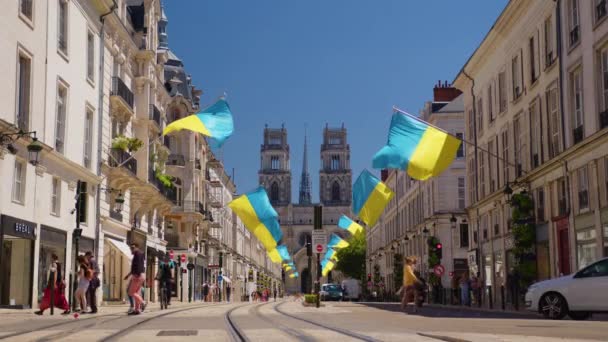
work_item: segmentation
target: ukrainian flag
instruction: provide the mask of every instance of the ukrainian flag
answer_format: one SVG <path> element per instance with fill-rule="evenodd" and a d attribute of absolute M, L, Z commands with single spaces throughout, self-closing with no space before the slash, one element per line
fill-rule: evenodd
<path fill-rule="evenodd" d="M 354 235 L 358 232 L 363 230 L 363 227 L 346 216 L 344 215 L 342 216 L 341 216 L 338 222 L 338 227 L 345 230 L 349 231 L 350 233 Z"/>
<path fill-rule="evenodd" d="M 321 262 L 322 274 L 322 276 L 326 276 L 335 266 L 335 264 L 333 261 L 329 260 L 326 259 Z"/>
<path fill-rule="evenodd" d="M 388 143 L 373 157 L 373 168 L 378 169 L 404 169 L 413 179 L 424 180 L 436 176 L 443 172 L 452 162 L 460 145 L 460 140 L 408 114 L 396 113 L 393 115 L 389 132 Z"/>
<path fill-rule="evenodd" d="M 291 271 L 293 268 L 291 266 L 287 265 L 284 269 L 286 272 Z"/>
<path fill-rule="evenodd" d="M 212 138 L 217 142 L 218 146 L 222 145 L 226 139 L 232 135 L 234 128 L 232 114 L 228 104 L 224 99 L 220 99 L 216 103 L 200 112 L 175 121 L 169 124 L 163 131 L 163 135 L 184 129 L 199 133 Z"/>
<path fill-rule="evenodd" d="M 273 251 L 282 237 L 282 232 L 279 225 L 276 212 L 271 205 L 265 189 L 262 186 L 255 190 L 255 191 L 242 195 L 229 203 L 228 205 L 243 222 L 246 227 L 258 238 L 267 251 Z"/>
<path fill-rule="evenodd" d="M 297 272 L 295 272 L 291 274 L 290 273 L 289 278 L 295 278 L 299 277 L 299 273 Z"/>
<path fill-rule="evenodd" d="M 324 257 L 324 260 L 333 260 L 338 261 L 337 252 L 334 250 L 330 248 L 331 249 L 328 249 Z"/>
<path fill-rule="evenodd" d="M 283 245 L 279 245 L 274 249 L 267 253 L 273 263 L 280 263 L 284 261 L 288 261 L 292 259 L 291 258 L 288 251 L 287 246 Z"/>
<path fill-rule="evenodd" d="M 363 170 L 355 182 L 353 192 L 353 210 L 356 215 L 369 226 L 373 226 L 377 221 L 386 206 L 395 194 L 383 183 L 379 179 L 375 177 L 367 170 Z"/>
<path fill-rule="evenodd" d="M 343 248 L 349 246 L 349 243 L 338 236 L 334 234 L 332 234 L 329 242 L 327 246 L 328 249 L 332 248 L 337 249 Z"/>

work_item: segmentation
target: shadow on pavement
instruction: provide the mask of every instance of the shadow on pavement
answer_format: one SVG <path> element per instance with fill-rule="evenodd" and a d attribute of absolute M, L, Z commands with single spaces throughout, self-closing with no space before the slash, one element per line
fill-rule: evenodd
<path fill-rule="evenodd" d="M 538 316 L 513 313 L 496 311 L 479 311 L 472 309 L 464 309 L 457 307 L 434 307 L 424 306 L 418 309 L 416 313 L 412 313 L 413 306 L 409 305 L 406 311 L 408 315 L 427 317 L 448 318 L 461 318 L 484 319 L 509 319 L 532 320 L 540 320 Z M 363 302 L 358 304 L 387 311 L 406 313 L 401 309 L 399 304 L 387 303 L 365 303 Z"/>

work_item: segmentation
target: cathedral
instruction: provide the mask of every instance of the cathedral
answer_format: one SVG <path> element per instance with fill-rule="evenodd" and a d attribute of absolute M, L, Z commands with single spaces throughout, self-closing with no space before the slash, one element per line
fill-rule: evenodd
<path fill-rule="evenodd" d="M 283 234 L 283 244 L 287 245 L 296 265 L 301 278 L 294 279 L 286 278 L 286 288 L 288 292 L 308 292 L 311 285 L 310 276 L 316 276 L 316 257 L 313 257 L 311 273 L 308 268 L 308 259 L 306 253 L 306 242 L 310 239 L 313 228 L 313 207 L 319 204 L 323 206 L 323 227 L 329 236 L 333 233 L 348 239 L 349 233 L 337 228 L 337 221 L 342 214 L 351 216 L 352 188 L 352 177 L 350 165 L 350 148 L 347 141 L 347 132 L 344 126 L 337 128 L 330 128 L 327 124 L 323 131 L 323 142 L 320 148 L 321 167 L 319 171 L 319 191 L 320 203 L 313 203 L 311 196 L 311 179 L 308 166 L 308 156 L 307 136 L 304 137 L 304 149 L 299 187 L 298 203 L 292 203 L 292 173 L 290 163 L 290 148 L 287 138 L 287 129 L 283 126 L 279 128 L 271 128 L 265 127 L 263 144 L 261 146 L 261 164 L 259 172 L 259 183 L 265 187 L 273 206 L 278 213 Z M 340 280 L 340 275 L 335 272 L 322 279 L 322 283 L 331 280 L 335 282 Z"/>

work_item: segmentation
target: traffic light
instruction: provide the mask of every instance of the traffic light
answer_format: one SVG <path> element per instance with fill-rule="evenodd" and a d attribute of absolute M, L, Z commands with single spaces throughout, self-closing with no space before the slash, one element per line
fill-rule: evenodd
<path fill-rule="evenodd" d="M 441 243 L 437 243 L 435 247 L 436 247 L 436 254 L 439 260 L 443 259 L 442 258 L 442 245 Z"/>
<path fill-rule="evenodd" d="M 307 256 L 312 256 L 312 248 L 311 237 L 312 236 L 308 235 L 306 237 L 306 246 Z"/>

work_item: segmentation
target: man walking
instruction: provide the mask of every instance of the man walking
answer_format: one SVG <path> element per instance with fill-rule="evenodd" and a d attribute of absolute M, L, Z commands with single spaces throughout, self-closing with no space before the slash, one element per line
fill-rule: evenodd
<path fill-rule="evenodd" d="M 92 278 L 89 283 L 89 286 L 87 290 L 87 300 L 90 305 L 91 311 L 88 313 L 96 314 L 98 310 L 97 305 L 97 301 L 96 294 L 97 288 L 101 285 L 98 277 L 99 273 L 99 267 L 96 259 L 91 251 L 87 251 L 85 254 L 85 258 L 88 260 L 89 266 L 93 273 Z"/>
<path fill-rule="evenodd" d="M 144 255 L 139 249 L 137 243 L 132 243 L 130 245 L 133 256 L 131 267 L 131 271 L 125 278 L 126 281 L 130 276 L 131 278 L 130 285 L 128 291 L 129 296 L 133 297 L 134 301 L 135 301 L 134 310 L 127 315 L 139 315 L 144 309 L 143 303 L 143 299 L 141 295 L 141 289 L 143 284 L 145 280 Z"/>

